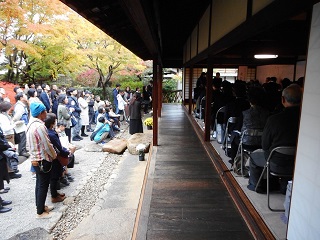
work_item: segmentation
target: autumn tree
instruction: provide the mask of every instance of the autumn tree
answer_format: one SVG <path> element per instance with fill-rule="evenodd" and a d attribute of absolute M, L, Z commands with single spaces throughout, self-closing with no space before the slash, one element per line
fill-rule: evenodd
<path fill-rule="evenodd" d="M 113 74 L 131 66 L 132 70 L 135 63 L 136 65 L 135 71 L 141 72 L 144 68 L 143 64 L 136 64 L 142 61 L 132 53 L 99 29 L 94 26 L 85 19 L 79 19 L 75 16 L 69 15 L 69 22 L 72 27 L 67 34 L 69 40 L 76 44 L 77 44 L 78 53 L 82 52 L 81 54 L 86 57 L 86 59 L 82 59 L 83 65 L 89 69 L 95 69 L 97 72 L 99 77 L 96 83 L 96 87 L 102 87 L 104 96 L 106 96 L 106 89 L 109 84 Z"/>
<path fill-rule="evenodd" d="M 145 67 L 141 60 L 121 45 L 99 29 L 57 0 L 6 0 L 0 2 L 0 50 L 5 59 L 1 64 L 2 68 L 7 70 L 7 80 L 17 83 L 20 78 L 24 82 L 33 81 L 40 79 L 53 79 L 57 78 L 58 74 L 63 74 L 69 77 L 74 78 L 80 74 L 93 69 L 98 73 L 98 77 L 95 86 L 102 87 L 105 94 L 111 78 L 115 73 L 124 74 L 134 74 L 139 76 Z M 85 82 L 84 75 L 80 78 Z"/>
<path fill-rule="evenodd" d="M 24 78 L 33 78 L 29 76 L 29 72 L 34 64 L 41 60 L 44 49 L 41 40 L 43 36 L 47 35 L 51 30 L 56 18 L 54 17 L 62 13 L 65 8 L 61 7 L 61 3 L 49 0 L 29 0 L 25 1 L 11 0 L 7 0 L 0 3 L 0 19 L 1 51 L 5 58 L 5 60 L 1 65 L 7 69 L 7 79 L 12 82 L 17 82 L 22 74 Z"/>

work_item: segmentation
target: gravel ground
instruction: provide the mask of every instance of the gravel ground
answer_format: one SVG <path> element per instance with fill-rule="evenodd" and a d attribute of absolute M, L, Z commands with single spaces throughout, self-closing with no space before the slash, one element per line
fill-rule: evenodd
<path fill-rule="evenodd" d="M 80 185 L 77 189 L 81 189 L 75 198 L 71 196 L 67 201 L 67 208 L 62 217 L 59 221 L 55 227 L 52 232 L 54 239 L 59 240 L 65 239 L 68 235 L 81 221 L 85 216 L 87 216 L 92 207 L 94 206 L 98 198 L 101 191 L 103 191 L 105 185 L 114 168 L 115 168 L 119 161 L 121 156 L 109 154 L 102 162 L 98 169 L 92 169 L 88 174 L 89 178 L 82 188 Z"/>
<path fill-rule="evenodd" d="M 32 232 L 45 229 L 52 235 L 47 234 L 47 239 L 65 239 L 68 235 L 89 212 L 94 205 L 101 191 L 121 159 L 122 155 L 118 155 L 101 152 L 101 146 L 95 144 L 87 137 L 82 141 L 74 143 L 80 149 L 75 152 L 76 162 L 79 162 L 70 172 L 75 179 L 69 186 L 61 189 L 60 192 L 64 192 L 68 198 L 62 203 L 51 204 L 51 197 L 49 191 L 46 204 L 55 206 L 52 217 L 48 219 L 36 219 L 36 212 L 34 194 L 35 180 L 31 177 L 30 164 L 28 160 L 20 164 L 19 168 L 22 178 L 11 180 L 10 184 L 5 184 L 12 189 L 7 193 L 0 196 L 5 200 L 12 200 L 12 212 L 0 214 L 0 230 L 1 234 L 0 239 L 38 239 L 33 237 Z M 127 123 L 120 127 L 124 130 L 116 136 L 122 138 L 128 138 L 129 136 Z M 40 239 L 45 239 L 44 236 Z"/>

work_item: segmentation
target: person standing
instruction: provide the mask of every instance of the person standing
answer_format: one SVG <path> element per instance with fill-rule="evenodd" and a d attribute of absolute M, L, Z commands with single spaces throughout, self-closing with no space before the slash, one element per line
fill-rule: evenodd
<path fill-rule="evenodd" d="M 50 207 L 46 207 L 45 204 L 46 199 L 50 181 L 50 173 L 52 166 L 52 161 L 57 158 L 57 154 L 53 146 L 48 137 L 47 129 L 44 124 L 47 114 L 46 107 L 41 103 L 32 103 L 30 106 L 30 110 L 31 114 L 34 118 L 31 119 L 27 127 L 27 139 L 28 145 L 30 149 L 30 158 L 31 162 L 35 169 L 36 173 L 36 182 L 35 193 L 37 212 L 37 218 L 46 218 L 51 217 L 49 212 L 52 208 Z"/>
<path fill-rule="evenodd" d="M 85 132 L 85 127 L 89 125 L 89 110 L 88 103 L 84 98 L 84 94 L 82 90 L 79 90 L 78 93 L 78 103 L 81 110 L 80 116 L 81 120 L 81 125 L 82 123 L 81 130 L 81 137 L 88 137 L 88 136 Z"/>
<path fill-rule="evenodd" d="M 119 112 L 118 113 L 120 116 L 119 120 L 122 121 L 123 121 L 125 117 L 124 118 L 124 113 L 125 107 L 127 104 L 127 103 L 124 99 L 124 92 L 123 90 L 119 90 L 119 94 L 117 95 L 118 107 Z M 120 119 L 122 115 L 122 120 L 120 120 Z"/>
<path fill-rule="evenodd" d="M 25 134 L 26 128 L 27 123 L 28 125 L 29 119 L 29 114 L 27 106 L 28 106 L 28 100 L 26 94 L 20 92 L 20 93 L 16 94 L 15 99 L 16 99 L 16 103 L 14 107 L 14 111 L 13 118 L 12 117 L 13 122 L 21 121 L 25 124 L 16 125 L 15 129 L 16 133 L 20 135 L 20 141 L 18 144 L 18 150 L 19 156 L 23 156 L 28 158 L 31 155 L 27 152 L 26 145 L 26 132 Z"/>
<path fill-rule="evenodd" d="M 57 119 L 59 123 L 64 124 L 65 128 L 65 132 L 68 138 L 68 141 L 71 142 L 71 115 L 74 108 L 72 108 L 68 109 L 66 105 L 68 104 L 68 99 L 66 95 L 65 94 L 61 94 L 58 98 L 58 102 Z"/>
<path fill-rule="evenodd" d="M 82 125 L 81 118 L 80 113 L 81 115 L 81 109 L 78 102 L 77 95 L 78 93 L 76 89 L 75 88 L 71 88 L 67 90 L 68 96 L 68 107 L 77 121 L 77 123 L 74 127 L 73 126 L 71 131 L 72 135 L 72 141 L 78 141 L 83 140 L 83 138 L 79 136 Z"/>
<path fill-rule="evenodd" d="M 120 86 L 121 86 L 118 82 L 116 85 L 116 88 L 113 89 L 113 96 L 115 108 L 116 109 L 115 112 L 117 115 L 119 111 L 118 107 L 118 103 L 117 96 L 119 94 Z"/>
<path fill-rule="evenodd" d="M 143 86 L 143 90 L 142 94 L 144 105 L 144 113 L 147 114 L 148 114 L 149 105 L 152 100 L 152 98 L 150 94 L 147 90 L 147 86 Z"/>
<path fill-rule="evenodd" d="M 7 163 L 7 159 L 3 152 L 11 147 L 4 136 L 1 127 L 0 129 L 0 190 L 3 190 L 4 193 L 8 191 L 8 189 L 5 189 L 3 181 L 6 180 L 8 184 L 10 181 L 10 179 L 8 174 Z M 0 196 L 0 213 L 3 213 L 8 212 L 12 210 L 11 208 L 3 207 L 12 203 L 11 201 L 7 201 L 3 200 Z"/>
<path fill-rule="evenodd" d="M 28 101 L 29 105 L 33 102 L 37 102 L 41 103 L 41 101 L 37 96 L 37 91 L 34 89 L 32 88 L 28 90 L 28 94 L 29 98 Z"/>
<path fill-rule="evenodd" d="M 49 95 L 50 87 L 49 85 L 45 84 L 43 84 L 42 87 L 43 90 L 39 96 L 39 98 L 45 106 L 46 107 L 46 111 L 49 112 L 50 112 L 51 106 L 52 105 L 50 99 Z"/>
<path fill-rule="evenodd" d="M 24 122 L 20 120 L 20 121 L 13 122 L 11 117 L 10 117 L 8 113 L 11 107 L 12 107 L 11 103 L 5 101 L 0 103 L 0 126 L 7 141 L 13 145 L 17 144 L 15 142 L 15 134 L 14 130 L 16 127 L 24 124 Z M 10 179 L 19 178 L 23 175 L 17 173 L 13 170 L 9 164 L 8 163 L 8 167 L 9 175 Z"/>
<path fill-rule="evenodd" d="M 59 180 L 63 173 L 63 167 L 57 158 L 52 161 L 52 165 L 50 181 L 50 185 L 51 199 L 52 203 L 62 202 L 65 198 L 66 198 L 64 193 L 60 193 L 56 190 L 58 190 Z M 56 121 L 56 117 L 54 113 L 48 113 L 46 118 L 45 121 L 45 126 L 47 127 L 48 135 L 50 141 L 60 155 L 66 158 L 70 156 L 70 151 L 62 146 L 57 132 L 55 131 Z"/>
<path fill-rule="evenodd" d="M 95 116 L 94 103 L 95 105 L 94 97 L 90 91 L 85 91 L 85 98 L 88 104 L 89 114 L 89 125 L 87 127 L 87 132 L 93 132 L 92 126 L 94 123 L 94 114 Z"/>
<path fill-rule="evenodd" d="M 152 97 L 153 91 L 153 82 L 154 81 L 150 80 L 148 85 L 147 85 L 146 89 L 150 96 L 150 101 L 149 106 L 152 110 L 152 99 L 153 95 Z"/>
<path fill-rule="evenodd" d="M 130 116 L 129 131 L 130 134 L 141 133 L 143 133 L 143 129 L 141 115 L 141 97 L 140 93 L 136 93 L 138 92 L 134 93 L 131 101 L 129 107 Z"/>

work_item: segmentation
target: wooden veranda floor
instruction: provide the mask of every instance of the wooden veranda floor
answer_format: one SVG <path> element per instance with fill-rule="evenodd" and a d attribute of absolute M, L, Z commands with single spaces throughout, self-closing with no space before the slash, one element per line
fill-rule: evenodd
<path fill-rule="evenodd" d="M 154 147 L 153 154 L 148 177 L 144 203 L 142 209 L 142 217 L 139 224 L 138 239 L 158 240 L 161 239 L 214 239 L 253 239 L 252 235 L 232 200 L 193 128 L 181 105 L 177 104 L 163 104 L 162 116 L 159 122 L 159 146 Z"/>

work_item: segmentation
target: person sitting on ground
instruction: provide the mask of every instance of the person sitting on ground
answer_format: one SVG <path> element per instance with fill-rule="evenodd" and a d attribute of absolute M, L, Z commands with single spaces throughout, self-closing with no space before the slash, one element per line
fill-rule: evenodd
<path fill-rule="evenodd" d="M 117 116 L 121 116 L 116 114 L 113 111 L 113 110 L 112 106 L 110 106 L 105 108 L 105 115 L 107 120 L 113 123 L 109 126 L 111 126 L 113 130 L 119 132 L 120 130 L 120 117 Z"/>
<path fill-rule="evenodd" d="M 102 116 L 98 118 L 98 122 L 94 131 L 96 134 L 94 138 L 94 141 L 97 143 L 105 143 L 104 141 L 108 136 L 110 130 L 110 126 L 109 125 L 106 121 L 105 117 Z"/>
<path fill-rule="evenodd" d="M 114 123 L 114 120 L 110 118 L 107 111 L 109 111 L 109 107 L 106 108 L 102 106 L 101 105 L 98 109 L 97 123 L 100 117 L 104 117 L 106 119 L 106 123 L 108 123 L 110 127 L 109 134 L 110 135 L 108 135 L 110 139 L 113 139 L 115 136 L 115 134 L 113 130 L 114 126 L 113 127 Z M 96 127 L 95 130 L 97 129 Z"/>
<path fill-rule="evenodd" d="M 262 140 L 262 149 L 254 151 L 250 156 L 251 157 L 250 164 L 250 173 L 248 189 L 254 191 L 256 187 L 257 183 L 271 151 L 276 147 L 283 146 L 296 146 L 298 137 L 300 117 L 300 106 L 302 95 L 302 90 L 300 86 L 296 84 L 292 84 L 282 91 L 282 103 L 284 107 L 284 111 L 269 117 L 263 131 Z M 270 166 L 272 171 L 281 172 L 293 172 L 294 164 L 294 159 L 291 157 L 287 157 L 281 154 L 276 153 L 273 158 Z M 280 183 L 280 191 L 285 194 L 288 179 L 282 179 Z M 257 188 L 257 192 L 264 192 L 266 188 L 265 184 L 262 184 Z"/>

